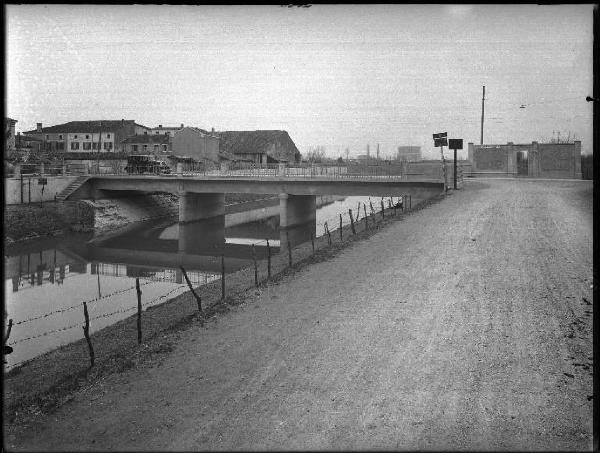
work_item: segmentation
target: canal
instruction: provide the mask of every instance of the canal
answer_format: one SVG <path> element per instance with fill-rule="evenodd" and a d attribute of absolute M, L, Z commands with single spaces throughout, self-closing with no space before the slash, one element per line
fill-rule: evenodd
<path fill-rule="evenodd" d="M 221 279 L 221 255 L 225 257 L 225 271 L 229 273 L 252 265 L 253 247 L 258 259 L 266 259 L 267 239 L 273 253 L 278 253 L 282 241 L 289 241 L 293 246 L 324 234 L 324 223 L 331 231 L 339 227 L 339 213 L 348 223 L 348 210 L 352 209 L 355 218 L 358 205 L 362 206 L 360 218 L 364 217 L 364 207 L 380 211 L 381 198 L 360 196 L 340 199 L 317 209 L 316 221 L 285 231 L 279 229 L 279 215 L 227 227 L 227 216 L 181 225 L 174 219 L 162 219 L 135 223 L 111 233 L 96 236 L 92 233 L 67 235 L 11 244 L 5 247 L 5 310 L 4 325 L 12 318 L 13 324 L 8 342 L 14 351 L 5 358 L 7 369 L 63 345 L 82 338 L 83 311 L 82 302 L 87 301 L 91 333 L 134 314 L 137 308 L 136 277 L 140 280 L 144 309 L 163 302 L 188 290 L 179 267 L 183 265 L 194 287 Z"/>

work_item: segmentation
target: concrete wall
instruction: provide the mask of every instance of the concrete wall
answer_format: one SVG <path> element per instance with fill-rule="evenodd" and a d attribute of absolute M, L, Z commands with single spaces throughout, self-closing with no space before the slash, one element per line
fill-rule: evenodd
<path fill-rule="evenodd" d="M 54 200 L 54 195 L 57 195 L 69 185 L 78 176 L 44 176 L 47 180 L 47 184 L 44 189 L 43 196 L 43 201 Z M 42 186 L 38 184 L 39 177 L 24 177 L 22 183 L 23 189 L 23 203 L 34 202 L 40 202 L 42 199 Z M 5 178 L 5 204 L 17 204 L 21 203 L 21 178 Z"/>
<path fill-rule="evenodd" d="M 530 144 L 514 144 L 510 142 L 505 145 L 480 145 L 468 144 L 468 153 L 473 172 L 514 176 L 518 175 L 518 165 L 517 156 L 519 152 L 523 151 L 527 152 L 527 171 L 523 176 L 546 178 L 581 178 L 581 142 L 557 144 L 552 143 L 546 144 L 540 144 L 534 141 Z"/>
<path fill-rule="evenodd" d="M 574 178 L 581 179 L 581 142 L 577 141 L 572 144 L 537 144 L 537 153 L 534 154 L 534 164 L 538 164 L 536 167 L 538 177 L 549 178 Z"/>

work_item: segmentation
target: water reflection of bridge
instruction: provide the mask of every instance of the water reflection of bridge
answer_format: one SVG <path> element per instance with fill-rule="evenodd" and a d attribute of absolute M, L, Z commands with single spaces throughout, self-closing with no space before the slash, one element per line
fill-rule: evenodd
<path fill-rule="evenodd" d="M 225 272 L 233 272 L 251 265 L 254 253 L 257 259 L 266 259 L 268 238 L 273 255 L 279 252 L 281 243 L 289 242 L 294 245 L 310 240 L 311 234 L 315 235 L 315 221 L 280 231 L 278 217 L 226 228 L 224 215 L 196 222 L 182 224 L 167 220 L 162 220 L 135 225 L 114 236 L 89 242 L 72 240 L 66 241 L 56 238 L 31 244 L 17 249 L 9 250 L 5 259 L 5 279 L 12 279 L 12 291 L 16 292 L 45 284 L 62 284 L 64 280 L 76 275 L 88 273 L 108 276 L 130 278 L 141 277 L 149 280 L 182 283 L 181 267 L 185 268 L 192 283 L 200 285 L 221 277 L 221 254 L 225 257 Z"/>
<path fill-rule="evenodd" d="M 275 225 L 268 222 L 256 222 L 257 229 L 248 226 L 225 228 L 225 215 L 195 222 L 183 223 L 159 221 L 153 226 L 141 225 L 116 236 L 94 241 L 87 245 L 86 255 L 89 261 L 98 262 L 126 263 L 130 266 L 151 270 L 185 268 L 186 270 L 199 271 L 210 274 L 221 274 L 221 256 L 225 257 L 225 272 L 233 272 L 251 265 L 254 255 L 258 260 L 267 258 L 267 246 L 266 239 L 269 239 L 272 253 L 278 253 L 281 241 L 289 242 L 294 245 L 310 240 L 311 234 L 315 235 L 315 221 L 280 232 Z"/>

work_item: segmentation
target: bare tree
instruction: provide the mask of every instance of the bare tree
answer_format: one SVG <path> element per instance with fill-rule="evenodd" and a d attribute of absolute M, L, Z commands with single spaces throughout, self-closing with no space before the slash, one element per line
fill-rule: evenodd
<path fill-rule="evenodd" d="M 306 154 L 305 160 L 309 162 L 317 163 L 321 163 L 325 161 L 326 160 L 325 153 L 325 147 L 323 146 L 314 146 L 316 147 L 311 147 L 307 153 Z"/>

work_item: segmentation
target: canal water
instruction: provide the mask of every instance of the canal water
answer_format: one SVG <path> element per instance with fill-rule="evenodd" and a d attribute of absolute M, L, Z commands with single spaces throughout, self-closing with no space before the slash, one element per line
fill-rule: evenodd
<path fill-rule="evenodd" d="M 344 225 L 349 221 L 348 210 L 352 209 L 355 219 L 357 207 L 366 205 L 369 213 L 373 204 L 374 211 L 379 211 L 381 199 L 376 197 L 349 197 L 318 208 L 315 222 L 284 232 L 279 229 L 279 215 L 226 228 L 225 216 L 188 224 L 179 225 L 176 219 L 163 219 L 136 223 L 112 233 L 94 237 L 93 233 L 41 239 L 19 244 L 10 244 L 5 247 L 5 310 L 4 327 L 11 318 L 13 322 L 8 343 L 14 351 L 6 357 L 6 370 L 43 353 L 82 338 L 83 310 L 82 302 L 87 301 L 91 333 L 134 314 L 138 308 L 134 279 L 139 278 L 142 289 L 142 302 L 144 309 L 163 302 L 188 290 L 179 267 L 184 267 L 194 287 L 220 279 L 221 255 L 225 256 L 225 271 L 229 273 L 252 265 L 252 245 L 259 259 L 266 259 L 268 240 L 273 252 L 278 254 L 281 240 L 288 241 L 293 245 L 310 240 L 311 233 L 318 237 L 323 235 L 325 221 L 330 231 L 339 227 L 339 214 L 343 214 Z M 364 217 L 364 206 L 359 217 Z"/>

